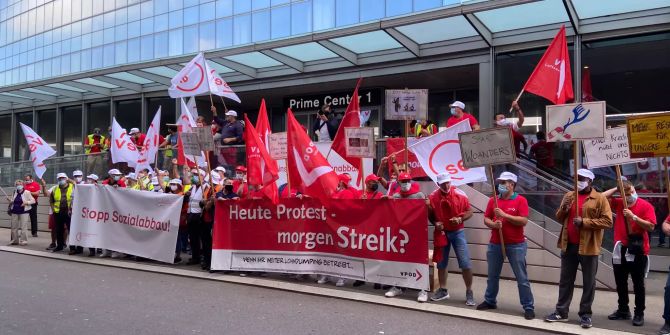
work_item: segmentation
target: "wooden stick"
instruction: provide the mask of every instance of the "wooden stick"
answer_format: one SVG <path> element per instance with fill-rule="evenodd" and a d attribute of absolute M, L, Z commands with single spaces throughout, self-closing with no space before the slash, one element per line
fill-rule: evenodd
<path fill-rule="evenodd" d="M 622 201 L 624 209 L 628 209 L 628 206 L 624 190 L 622 177 L 620 165 L 616 165 L 615 167 L 616 173 L 617 183 Z M 624 214 L 624 222 L 626 226 L 626 227 L 627 234 L 630 234 L 632 229 L 631 230 L 630 224 L 627 217 Z"/>
<path fill-rule="evenodd" d="M 288 161 L 289 160 L 285 159 L 286 172 L 287 180 L 288 194 L 288 198 L 292 197 L 291 196 L 291 186 L 290 175 L 288 169 Z"/>
<path fill-rule="evenodd" d="M 489 171 L 492 177 L 492 183 L 491 183 L 493 194 L 494 205 L 494 209 L 499 207 L 498 206 L 497 195 L 497 191 L 495 185 L 495 177 L 493 173 L 492 166 L 493 165 L 488 165 Z M 498 230 L 501 248 L 502 253 L 503 261 L 504 262 L 506 254 L 506 250 L 502 231 L 502 228 L 498 229 L 496 230 Z M 496 218 L 494 213 L 494 215 L 494 222 Z"/>
<path fill-rule="evenodd" d="M 228 110 L 223 97 L 219 96 L 224 106 L 224 111 L 227 112 Z"/>
<path fill-rule="evenodd" d="M 581 217 L 580 213 L 579 213 L 578 186 L 578 171 L 579 167 L 578 160 L 578 146 L 580 143 L 579 139 L 574 142 L 573 154 L 574 166 L 574 200 L 573 200 L 575 204 L 575 217 Z"/>
<path fill-rule="evenodd" d="M 214 106 L 213 99 L 211 92 L 209 94 L 211 106 Z"/>
<path fill-rule="evenodd" d="M 664 165 L 665 174 L 666 178 L 666 191 L 668 195 L 667 199 L 668 201 L 668 209 L 670 209 L 670 177 L 668 165 L 668 159 L 666 156 L 666 161 Z M 661 161 L 662 163 L 662 158 Z"/>
<path fill-rule="evenodd" d="M 515 100 L 513 101 L 517 101 L 518 104 L 518 101 L 521 97 L 524 92 L 524 90 L 522 89 Z M 512 109 L 514 108 L 510 107 L 509 112 L 510 113 L 514 110 Z"/>
<path fill-rule="evenodd" d="M 405 126 L 406 130 L 405 135 L 405 146 L 404 150 L 405 158 L 405 167 L 406 173 L 410 173 L 410 168 L 408 160 L 408 145 L 409 125 L 409 120 L 407 119 L 405 119 Z"/>

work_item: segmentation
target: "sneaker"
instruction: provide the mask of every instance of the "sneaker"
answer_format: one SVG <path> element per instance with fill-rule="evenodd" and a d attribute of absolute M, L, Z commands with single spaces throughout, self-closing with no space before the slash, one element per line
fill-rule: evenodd
<path fill-rule="evenodd" d="M 341 287 L 345 286 L 346 282 L 345 280 L 340 278 L 341 279 L 338 279 L 335 285 L 337 287 Z"/>
<path fill-rule="evenodd" d="M 590 317 L 586 316 L 581 316 L 580 323 L 581 327 L 584 328 L 591 328 L 592 326 L 592 321 Z"/>
<path fill-rule="evenodd" d="M 568 320 L 567 314 L 566 316 L 562 316 L 561 314 L 557 312 L 554 312 L 545 317 L 545 321 L 548 322 L 567 322 Z"/>
<path fill-rule="evenodd" d="M 628 312 L 624 312 L 617 310 L 608 316 L 609 321 L 610 320 L 630 320 L 631 318 L 631 314 L 628 310 Z"/>
<path fill-rule="evenodd" d="M 391 287 L 385 294 L 385 297 L 390 298 L 394 297 L 399 296 L 403 293 L 402 289 L 394 286 L 395 287 Z"/>
<path fill-rule="evenodd" d="M 28 243 L 26 241 L 22 241 L 18 243 L 20 244 L 18 245 L 22 246 L 26 246 Z"/>
<path fill-rule="evenodd" d="M 644 316 L 642 315 L 635 315 L 632 321 L 632 325 L 640 327 L 644 325 Z"/>
<path fill-rule="evenodd" d="M 33 238 L 37 238 L 38 237 L 37 233 L 33 234 L 32 235 Z"/>
<path fill-rule="evenodd" d="M 64 248 L 62 247 L 57 247 L 53 249 L 52 250 L 53 253 L 59 252 L 64 250 Z"/>
<path fill-rule="evenodd" d="M 525 310 L 524 313 L 524 318 L 527 320 L 531 320 L 535 318 L 535 315 L 534 310 Z"/>
<path fill-rule="evenodd" d="M 327 276 L 320 276 L 317 281 L 318 284 L 324 284 L 329 282 L 329 277 Z"/>
<path fill-rule="evenodd" d="M 466 293 L 466 300 L 465 304 L 468 306 L 475 306 L 476 304 L 474 298 L 473 291 L 471 290 L 467 290 Z"/>
<path fill-rule="evenodd" d="M 450 296 L 447 289 L 441 288 L 439 288 L 431 297 L 430 299 L 433 301 L 439 301 L 450 298 Z"/>
<path fill-rule="evenodd" d="M 665 323 L 661 329 L 656 333 L 659 335 L 670 335 L 670 325 L 669 323 Z"/>
<path fill-rule="evenodd" d="M 111 252 L 107 250 L 106 250 L 102 252 L 98 257 L 102 258 L 106 258 L 111 257 Z"/>
<path fill-rule="evenodd" d="M 423 290 L 421 290 L 418 295 L 417 297 L 417 301 L 421 303 L 429 301 L 428 300 L 428 295 L 427 291 Z"/>
<path fill-rule="evenodd" d="M 497 305 L 491 304 L 485 301 L 483 301 L 483 302 L 478 305 L 477 304 L 476 310 L 486 310 L 497 309 Z"/>
<path fill-rule="evenodd" d="M 51 243 L 46 249 L 47 250 L 51 250 L 55 248 L 56 248 L 56 244 L 55 243 Z"/>

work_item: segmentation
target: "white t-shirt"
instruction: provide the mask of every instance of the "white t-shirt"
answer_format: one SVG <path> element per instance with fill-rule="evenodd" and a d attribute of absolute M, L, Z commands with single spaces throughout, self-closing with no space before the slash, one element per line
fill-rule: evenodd
<path fill-rule="evenodd" d="M 200 207 L 200 201 L 203 200 L 203 187 L 201 186 L 197 186 L 193 185 L 190 190 L 191 194 L 189 201 L 188 212 L 194 214 L 198 214 L 202 213 L 202 209 Z"/>
<path fill-rule="evenodd" d="M 317 132 L 318 140 L 320 142 L 324 142 L 331 141 L 331 140 L 328 128 L 327 122 L 323 121 L 324 120 L 319 120 L 319 125 L 320 127 Z"/>

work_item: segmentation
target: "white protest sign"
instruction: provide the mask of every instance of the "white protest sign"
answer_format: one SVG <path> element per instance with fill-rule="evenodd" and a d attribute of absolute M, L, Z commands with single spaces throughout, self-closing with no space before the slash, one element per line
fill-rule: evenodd
<path fill-rule="evenodd" d="M 513 139 L 510 127 L 499 127 L 458 134 L 462 157 L 463 166 L 467 168 L 472 168 L 490 165 L 516 163 L 516 158 Z"/>
<path fill-rule="evenodd" d="M 623 164 L 643 162 L 646 159 L 631 159 L 630 156 L 628 139 L 626 126 L 614 128 L 606 129 L 605 137 L 601 139 L 584 140 L 583 144 L 585 153 L 587 160 L 587 165 L 589 169 Z"/>
<path fill-rule="evenodd" d="M 179 220 L 184 196 L 153 192 L 143 192 L 103 185 L 76 185 L 73 193 L 72 216 L 68 244 L 92 248 L 103 248 L 173 264 L 175 246 L 179 227 Z"/>
<path fill-rule="evenodd" d="M 347 156 L 352 157 L 372 158 L 376 157 L 374 135 L 374 129 L 370 127 L 345 127 L 345 148 Z"/>
<path fill-rule="evenodd" d="M 184 155 L 193 156 L 200 156 L 202 152 L 200 146 L 198 139 L 197 133 L 182 133 L 180 134 L 184 153 Z"/>
<path fill-rule="evenodd" d="M 200 145 L 202 151 L 215 151 L 215 146 L 213 140 L 213 136 L 210 127 L 195 127 L 193 129 L 197 136 L 198 141 Z"/>
<path fill-rule="evenodd" d="M 386 109 L 385 118 L 388 120 L 427 119 L 428 97 L 428 89 L 406 89 L 404 90 L 385 90 L 385 103 Z"/>
<path fill-rule="evenodd" d="M 589 102 L 558 105 L 550 105 L 546 106 L 547 134 L 547 142 L 555 142 L 581 140 L 600 138 L 605 137 L 605 125 L 606 105 L 605 101 L 599 101 L 595 102 Z"/>
<path fill-rule="evenodd" d="M 272 159 L 278 160 L 282 160 L 287 159 L 287 132 L 280 132 L 278 133 L 273 133 L 269 134 L 269 153 Z"/>

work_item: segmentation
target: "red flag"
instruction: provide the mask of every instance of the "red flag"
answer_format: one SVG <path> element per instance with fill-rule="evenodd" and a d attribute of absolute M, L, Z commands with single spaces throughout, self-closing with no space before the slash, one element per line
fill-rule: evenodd
<path fill-rule="evenodd" d="M 571 68 L 567 46 L 565 31 L 565 26 L 562 26 L 524 86 L 523 90 L 539 95 L 551 101 L 555 104 L 563 104 L 574 99 L 574 94 L 572 84 Z"/>
<path fill-rule="evenodd" d="M 287 149 L 288 151 L 287 168 L 293 188 L 295 188 L 306 195 L 320 199 L 322 203 L 328 203 L 331 196 L 337 188 L 338 184 L 338 177 L 326 159 L 319 151 L 302 127 L 295 118 L 289 107 L 287 114 Z"/>
<path fill-rule="evenodd" d="M 582 90 L 582 101 L 585 102 L 589 102 L 594 101 L 596 100 L 594 96 L 593 95 L 592 88 L 591 84 L 590 71 L 588 67 L 584 67 L 582 70 L 582 84 L 581 82 Z"/>
<path fill-rule="evenodd" d="M 245 114 L 244 118 L 245 122 L 245 141 L 247 160 L 247 176 L 248 184 L 253 186 L 260 187 L 263 194 L 275 204 L 278 204 L 279 199 L 277 187 L 275 182 L 278 178 L 278 167 L 276 163 L 270 156 L 256 129 Z"/>
<path fill-rule="evenodd" d="M 337 131 L 331 146 L 331 150 L 336 152 L 359 171 L 357 183 L 358 184 L 362 178 L 362 158 L 358 157 L 348 157 L 346 153 L 345 134 L 344 127 L 361 127 L 360 116 L 360 109 L 358 97 L 358 91 L 362 78 L 360 78 L 357 83 L 351 99 L 340 124 Z"/>
<path fill-rule="evenodd" d="M 256 129 L 267 150 L 269 151 L 269 136 L 271 133 L 271 129 L 266 108 L 265 100 L 263 98 L 259 109 L 259 113 L 257 118 Z"/>

